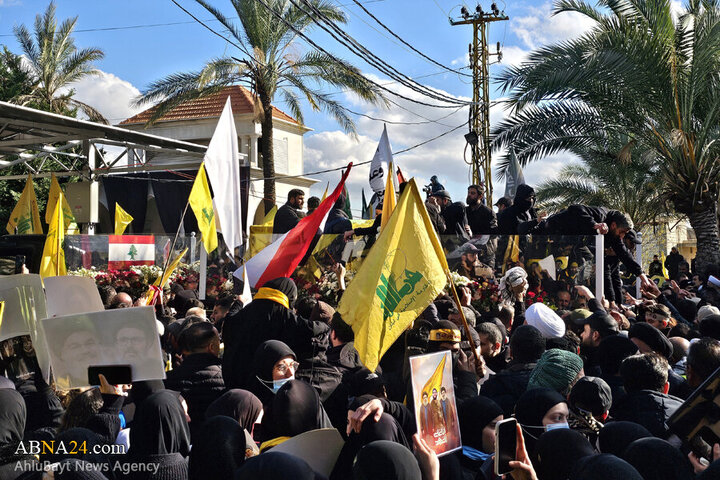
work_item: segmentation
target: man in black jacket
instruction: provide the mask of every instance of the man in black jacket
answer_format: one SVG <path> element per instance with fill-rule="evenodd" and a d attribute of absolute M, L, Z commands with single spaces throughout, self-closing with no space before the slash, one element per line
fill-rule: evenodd
<path fill-rule="evenodd" d="M 214 326 L 209 322 L 202 322 L 191 325 L 181 333 L 178 342 L 183 352 L 183 361 L 181 365 L 168 373 L 165 382 L 165 388 L 181 393 L 188 405 L 188 413 L 191 419 L 191 434 L 201 425 L 205 418 L 205 412 L 210 404 L 220 396 L 225 389 L 222 373 L 221 361 L 218 357 L 220 350 L 220 341 L 218 333 Z"/>
<path fill-rule="evenodd" d="M 472 185 L 468 187 L 466 202 L 467 200 L 467 206 L 466 210 L 467 220 L 473 235 L 490 234 L 496 232 L 498 224 L 496 216 L 492 209 L 483 204 L 483 190 L 481 185 Z"/>
<path fill-rule="evenodd" d="M 522 234 L 536 226 L 539 220 L 538 215 L 534 207 L 536 199 L 534 189 L 528 185 L 522 184 L 518 186 L 512 205 L 502 210 L 497 216 L 498 230 L 498 234 L 511 235 Z M 525 231 L 518 231 L 522 224 Z"/>
<path fill-rule="evenodd" d="M 445 235 L 454 236 L 453 238 L 448 238 L 444 244 L 447 248 L 447 242 L 454 246 L 458 246 L 470 240 L 472 232 L 469 226 L 464 202 L 452 202 L 450 194 L 445 189 L 431 194 L 431 197 L 435 198 L 435 202 L 440 208 L 442 217 L 446 228 Z"/>
<path fill-rule="evenodd" d="M 273 234 L 283 234 L 294 228 L 305 215 L 301 210 L 304 204 L 304 192 L 299 189 L 292 189 L 288 194 L 288 198 L 287 203 L 280 207 L 276 213 L 273 224 Z"/>
<path fill-rule="evenodd" d="M 620 370 L 627 396 L 614 404 L 611 410 L 611 416 L 616 420 L 623 420 L 635 422 L 647 428 L 654 436 L 666 439 L 671 435 L 666 423 L 670 416 L 682 405 L 683 400 L 667 394 L 669 388 L 668 379 L 669 364 L 661 355 L 654 353 L 632 355 L 624 360 Z"/>
<path fill-rule="evenodd" d="M 495 401 L 503 410 L 506 416 L 513 415 L 515 405 L 520 396 L 526 391 L 531 372 L 546 349 L 546 341 L 538 329 L 529 325 L 521 325 L 515 329 L 510 339 L 510 354 L 512 359 L 507 368 L 491 376 L 481 387 L 481 394 Z"/>

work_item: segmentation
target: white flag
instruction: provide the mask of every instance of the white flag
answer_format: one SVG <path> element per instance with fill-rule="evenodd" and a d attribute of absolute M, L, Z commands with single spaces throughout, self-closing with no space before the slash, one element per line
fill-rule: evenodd
<path fill-rule="evenodd" d="M 241 219 L 241 195 L 237 135 L 231 108 L 230 96 L 228 96 L 226 103 L 210 142 L 204 158 L 205 166 L 214 195 L 213 201 L 215 211 L 217 231 L 222 233 L 225 244 L 230 248 L 230 254 L 234 254 L 234 248 L 241 246 L 243 242 Z"/>
<path fill-rule="evenodd" d="M 386 125 L 384 128 L 380 140 L 372 161 L 370 168 L 369 181 L 371 189 L 377 194 L 381 196 L 385 189 L 385 175 L 388 170 L 388 166 L 392 161 L 392 152 L 387 133 Z"/>
<path fill-rule="evenodd" d="M 522 169 L 517 160 L 514 150 L 510 149 L 510 161 L 505 175 L 506 183 L 504 196 L 511 199 L 514 198 L 518 186 L 525 183 L 524 177 Z"/>

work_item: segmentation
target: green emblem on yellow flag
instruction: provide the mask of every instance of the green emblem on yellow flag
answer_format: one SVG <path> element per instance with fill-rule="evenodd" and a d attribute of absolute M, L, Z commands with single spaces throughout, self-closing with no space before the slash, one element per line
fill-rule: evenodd
<path fill-rule="evenodd" d="M 17 228 L 17 234 L 43 234 L 36 197 L 34 190 L 34 186 L 32 176 L 28 175 L 25 186 L 17 203 L 10 216 L 6 229 L 9 234 L 15 234 Z"/>
<path fill-rule="evenodd" d="M 198 222 L 198 227 L 202 235 L 202 239 L 205 249 L 208 253 L 212 252 L 217 246 L 217 233 L 213 205 L 208 182 L 203 162 L 199 169 L 192 188 L 189 198 L 189 202 Z"/>

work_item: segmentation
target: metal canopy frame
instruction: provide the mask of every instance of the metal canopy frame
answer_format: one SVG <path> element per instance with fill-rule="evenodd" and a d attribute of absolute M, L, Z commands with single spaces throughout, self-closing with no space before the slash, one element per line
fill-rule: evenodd
<path fill-rule="evenodd" d="M 164 170 L 199 166 L 207 146 L 149 134 L 60 115 L 0 101 L 0 171 L 15 165 L 24 165 L 26 174 L 0 176 L 0 180 L 24 179 L 29 172 L 37 177 L 46 177 L 54 173 L 57 177 L 79 175 L 94 181 L 101 175 L 142 171 Z M 151 160 L 161 152 L 197 158 L 197 165 L 186 161 L 178 165 L 171 164 L 153 165 Z M 123 148 L 119 153 L 110 154 L 98 145 L 103 145 Z M 59 171 L 48 172 L 44 167 L 53 163 L 60 167 Z M 123 158 L 127 158 L 127 165 L 117 165 Z M 40 160 L 39 167 L 31 164 L 36 160 Z"/>

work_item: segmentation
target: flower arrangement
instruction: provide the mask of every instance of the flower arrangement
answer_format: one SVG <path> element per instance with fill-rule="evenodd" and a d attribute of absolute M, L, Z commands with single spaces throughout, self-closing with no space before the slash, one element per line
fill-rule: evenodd
<path fill-rule="evenodd" d="M 493 280 L 485 280 L 481 282 L 473 282 L 472 289 L 474 290 L 471 302 L 472 306 L 477 310 L 484 313 L 493 312 L 497 311 L 500 300 L 499 285 Z"/>

